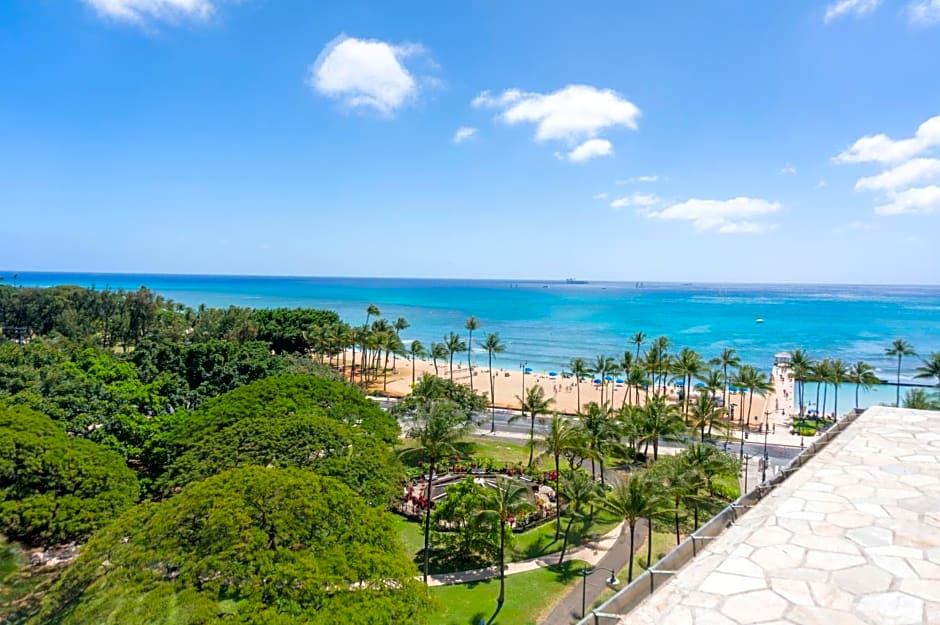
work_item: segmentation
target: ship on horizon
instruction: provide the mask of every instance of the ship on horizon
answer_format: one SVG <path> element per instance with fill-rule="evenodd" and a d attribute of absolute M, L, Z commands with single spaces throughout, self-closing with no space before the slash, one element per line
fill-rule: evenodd
<path fill-rule="evenodd" d="M 589 282 L 585 280 L 580 280 L 573 278 L 567 278 L 565 281 L 566 284 L 588 284 Z"/>

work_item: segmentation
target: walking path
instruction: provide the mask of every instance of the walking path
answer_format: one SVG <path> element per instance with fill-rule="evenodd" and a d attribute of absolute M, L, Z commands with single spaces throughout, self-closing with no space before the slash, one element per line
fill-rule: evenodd
<path fill-rule="evenodd" d="M 566 554 L 566 560 L 578 560 L 586 562 L 591 565 L 597 565 L 609 551 L 625 551 L 625 549 L 614 549 L 618 545 L 623 526 L 623 522 L 596 540 L 570 550 Z M 428 576 L 428 586 L 436 586 L 458 584 L 483 580 L 497 577 L 499 573 L 498 565 L 451 573 Z M 559 551 L 545 556 L 506 564 L 506 575 L 511 575 L 558 564 Z"/>

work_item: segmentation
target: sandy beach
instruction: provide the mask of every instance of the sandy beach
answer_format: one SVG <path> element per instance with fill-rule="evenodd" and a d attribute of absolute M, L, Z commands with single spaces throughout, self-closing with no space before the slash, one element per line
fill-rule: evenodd
<path fill-rule="evenodd" d="M 593 384 L 591 379 L 581 382 L 579 391 L 574 379 L 548 375 L 546 370 L 523 374 L 521 369 L 509 369 L 493 366 L 493 379 L 495 405 L 500 408 L 519 409 L 520 403 L 518 397 L 523 395 L 525 389 L 537 384 L 544 389 L 546 397 L 554 400 L 553 408 L 563 414 L 573 415 L 577 413 L 579 393 L 581 405 L 591 402 L 601 402 L 602 386 Z M 794 383 L 782 368 L 774 366 L 772 372 L 774 389 L 764 397 L 755 394 L 749 413 L 749 425 L 752 432 L 762 428 L 765 419 L 777 438 L 789 432 L 788 423 L 792 409 Z M 394 372 L 389 370 L 386 394 L 397 397 L 406 395 L 411 391 L 412 369 L 410 361 L 398 358 Z M 627 403 L 635 403 L 636 393 L 625 385 L 607 383 L 603 388 L 604 400 L 620 408 L 628 391 L 632 394 Z M 485 364 L 473 363 L 473 389 L 490 396 L 489 369 Z M 455 360 L 453 374 L 454 381 L 470 385 L 469 369 L 465 359 L 459 363 Z M 739 422 L 741 411 L 746 409 L 747 397 L 741 394 L 730 394 L 728 403 L 735 404 L 735 423 Z M 425 373 L 436 374 L 432 362 L 417 360 L 415 364 L 415 374 L 418 378 Z M 438 376 L 450 379 L 449 363 L 438 361 Z M 677 388 L 671 384 L 666 389 L 670 398 L 678 400 Z M 377 384 L 372 385 L 373 390 L 382 391 L 382 380 L 380 375 Z M 643 404 L 645 393 L 641 389 L 638 403 Z"/>

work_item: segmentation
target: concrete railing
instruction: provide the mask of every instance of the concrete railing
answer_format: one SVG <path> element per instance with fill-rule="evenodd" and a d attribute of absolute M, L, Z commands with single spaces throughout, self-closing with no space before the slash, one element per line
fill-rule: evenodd
<path fill-rule="evenodd" d="M 818 453 L 836 436 L 857 418 L 862 413 L 853 411 L 836 423 L 795 457 L 776 475 L 752 489 L 721 510 L 706 523 L 684 540 L 661 559 L 626 586 L 583 618 L 577 625 L 609 625 L 617 622 L 665 583 L 704 548 L 708 541 L 715 539 L 762 499 L 764 495 L 784 482 L 790 475 Z"/>

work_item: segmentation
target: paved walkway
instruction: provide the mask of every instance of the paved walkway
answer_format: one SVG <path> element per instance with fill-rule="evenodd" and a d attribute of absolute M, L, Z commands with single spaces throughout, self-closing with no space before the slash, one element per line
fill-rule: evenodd
<path fill-rule="evenodd" d="M 569 550 L 565 556 L 566 561 L 575 560 L 584 561 L 592 565 L 597 565 L 610 550 L 618 551 L 619 539 L 623 527 L 622 523 L 598 539 L 581 546 Z M 493 578 L 498 576 L 498 565 L 483 568 L 429 576 L 428 586 L 436 586 L 465 583 Z M 529 571 L 557 564 L 559 556 L 559 552 L 545 556 L 506 564 L 506 576 Z"/>
<path fill-rule="evenodd" d="M 940 413 L 874 406 L 869 409 L 804 466 L 773 491 L 638 607 L 621 617 L 620 625 L 748 625 L 756 622 L 765 625 L 940 625 Z"/>

